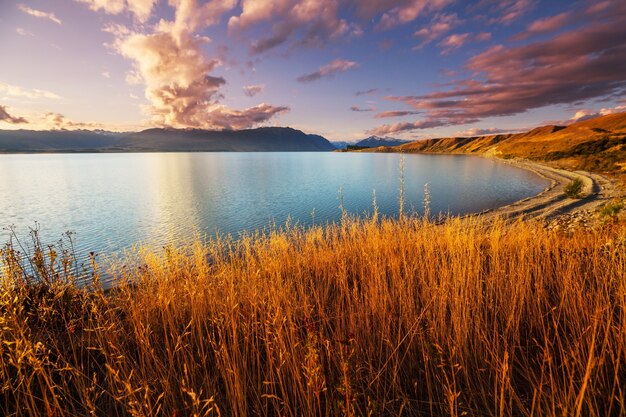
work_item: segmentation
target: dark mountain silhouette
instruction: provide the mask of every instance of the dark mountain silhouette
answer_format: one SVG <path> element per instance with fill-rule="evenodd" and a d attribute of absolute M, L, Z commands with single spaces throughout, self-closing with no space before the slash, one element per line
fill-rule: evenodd
<path fill-rule="evenodd" d="M 68 131 L 64 130 L 46 131 L 18 130 L 0 130 L 0 152 L 8 153 L 15 152 L 123 152 L 226 151 L 249 151 L 253 152 L 272 151 L 332 151 L 336 148 L 322 136 L 307 134 L 295 129 L 282 127 L 264 127 L 255 129 L 214 131 L 209 130 L 161 128 L 149 129 L 140 132 L 122 133 L 82 130 Z"/>

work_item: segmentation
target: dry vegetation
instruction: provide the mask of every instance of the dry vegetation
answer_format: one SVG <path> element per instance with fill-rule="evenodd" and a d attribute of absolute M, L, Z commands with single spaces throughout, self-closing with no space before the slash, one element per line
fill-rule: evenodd
<path fill-rule="evenodd" d="M 292 227 L 235 241 L 226 239 L 179 249 L 169 247 L 160 254 L 143 251 L 137 267 L 118 265 L 111 271 L 123 285 L 107 292 L 98 289 L 98 272 L 93 273 L 96 290 L 90 292 L 72 284 L 73 269 L 68 256 L 41 249 L 33 254 L 33 277 L 27 278 L 14 247 L 4 247 L 0 297 L 0 415 L 44 416 L 131 415 L 313 416 L 352 415 L 626 416 L 626 226 L 615 223 L 597 230 L 559 234 L 534 223 L 487 223 L 479 218 L 451 219 L 439 224 L 407 217 L 400 220 L 344 218 L 341 224 L 307 229 Z"/>
<path fill-rule="evenodd" d="M 566 126 L 545 126 L 536 128 L 526 132 L 469 137 L 459 137 L 419 140 L 395 147 L 384 147 L 367 150 L 377 152 L 432 153 L 448 153 L 475 154 L 495 156 L 507 159 L 514 158 L 523 158 L 541 161 L 548 161 L 557 166 L 570 169 L 600 172 L 623 173 L 626 169 L 626 112 L 611 114 L 577 122 Z"/>

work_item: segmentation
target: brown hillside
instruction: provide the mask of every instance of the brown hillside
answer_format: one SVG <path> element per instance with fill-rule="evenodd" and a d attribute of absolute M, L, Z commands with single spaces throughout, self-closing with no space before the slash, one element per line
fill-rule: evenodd
<path fill-rule="evenodd" d="M 373 151 L 398 152 L 450 153 L 474 153 L 498 156 L 505 158 L 519 157 L 537 160 L 554 161 L 559 165 L 569 168 L 599 171 L 613 171 L 626 170 L 626 113 L 619 113 L 599 117 L 575 123 L 565 127 L 552 125 L 540 127 L 522 133 L 493 135 L 472 137 L 460 137 L 420 140 L 394 147 L 377 148 Z"/>

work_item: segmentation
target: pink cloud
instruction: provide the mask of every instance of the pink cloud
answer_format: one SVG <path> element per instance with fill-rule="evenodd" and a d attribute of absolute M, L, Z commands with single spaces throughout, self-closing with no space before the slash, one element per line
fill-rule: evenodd
<path fill-rule="evenodd" d="M 10 114 L 9 113 L 6 106 L 4 106 L 0 105 L 0 122 L 4 122 L 12 124 L 21 124 L 28 123 L 28 122 L 25 118 L 21 117 L 14 116 Z"/>
<path fill-rule="evenodd" d="M 242 0 L 241 5 L 241 14 L 229 17 L 228 25 L 229 33 L 249 37 L 254 27 L 260 28 L 265 35 L 251 39 L 250 48 L 252 53 L 262 53 L 287 43 L 292 47 L 303 45 L 323 46 L 329 41 L 345 37 L 360 37 L 365 32 L 358 22 L 375 21 L 377 30 L 385 30 L 414 21 L 419 16 L 440 11 L 453 0 L 375 0 L 363 1 L 327 0 L 306 1 L 296 0 Z M 340 16 L 340 8 L 350 6 L 355 14 L 355 21 L 348 21 Z"/>
<path fill-rule="evenodd" d="M 523 40 L 536 35 L 553 32 L 564 27 L 573 21 L 576 17 L 573 12 L 566 12 L 553 16 L 536 20 L 529 25 L 525 31 L 513 37 L 513 40 Z"/>
<path fill-rule="evenodd" d="M 133 14 L 139 21 L 144 22 L 148 20 L 157 1 L 158 0 L 75 0 L 76 2 L 87 4 L 90 9 L 96 11 L 101 10 L 109 14 L 119 14 L 127 11 Z"/>
<path fill-rule="evenodd" d="M 461 22 L 457 15 L 458 14 L 437 14 L 434 18 L 429 26 L 425 26 L 415 32 L 414 36 L 422 39 L 421 43 L 417 45 L 414 49 L 420 49 L 437 39 L 441 37 L 450 31 Z"/>
<path fill-rule="evenodd" d="M 466 130 L 456 132 L 456 136 L 467 137 L 471 137 L 489 135 L 503 134 L 507 133 L 518 132 L 526 129 L 511 129 L 489 128 L 471 128 Z"/>
<path fill-rule="evenodd" d="M 61 25 L 62 21 L 58 18 L 57 18 L 55 14 L 51 12 L 46 12 L 34 9 L 28 7 L 23 4 L 18 4 L 18 9 L 34 17 L 47 19 L 57 24 Z"/>
<path fill-rule="evenodd" d="M 467 43 L 472 42 L 482 42 L 487 41 L 491 39 L 491 35 L 488 31 L 475 34 L 467 33 L 457 34 L 453 34 L 449 36 L 444 39 L 438 44 L 442 49 L 442 54 L 448 54 L 462 47 Z"/>
<path fill-rule="evenodd" d="M 523 16 L 533 9 L 536 3 L 534 0 L 484 0 L 481 3 L 490 8 L 495 8 L 496 12 L 499 16 L 490 19 L 489 23 L 496 24 L 509 25 Z"/>
<path fill-rule="evenodd" d="M 377 26 L 379 30 L 385 30 L 414 21 L 419 16 L 427 12 L 437 10 L 441 10 L 451 2 L 451 0 L 413 0 L 406 2 L 394 2 L 401 4 L 394 5 L 389 3 L 395 3 L 393 2 L 385 2 L 386 8 L 384 13 L 380 19 Z"/>
<path fill-rule="evenodd" d="M 426 121 L 416 123 L 416 129 L 436 123 L 456 125 L 473 122 L 489 117 L 519 114 L 528 110 L 556 104 L 568 104 L 592 99 L 623 95 L 626 89 L 626 2 L 613 2 L 610 11 L 604 10 L 602 16 L 598 15 L 585 26 L 561 34 L 550 39 L 512 48 L 506 48 L 501 45 L 493 47 L 469 60 L 465 66 L 474 74 L 474 78 L 451 82 L 452 88 L 418 96 L 391 96 L 387 100 L 403 102 L 416 110 L 426 112 Z"/>
<path fill-rule="evenodd" d="M 376 120 L 377 119 L 384 118 L 403 117 L 403 116 L 419 114 L 421 112 L 415 111 L 385 111 L 387 112 L 382 112 L 375 115 Z"/>
<path fill-rule="evenodd" d="M 237 129 L 250 127 L 267 121 L 273 117 L 289 110 L 286 106 L 274 106 L 264 103 L 244 110 L 230 109 L 220 103 L 223 96 L 220 90 L 227 81 L 222 77 L 211 75 L 221 63 L 220 59 L 206 57 L 202 48 L 208 39 L 195 33 L 199 29 L 218 23 L 222 15 L 236 4 L 235 0 L 217 0 L 199 5 L 193 0 L 180 0 L 169 2 L 176 7 L 174 21 L 160 20 L 152 33 L 134 32 L 125 27 L 111 26 L 106 29 L 116 37 L 113 47 L 119 53 L 133 62 L 133 69 L 127 78 L 128 82 L 145 84 L 145 96 L 149 103 L 143 110 L 152 117 L 151 123 L 161 126 L 186 127 L 213 129 Z M 249 91 L 260 91 L 259 85 Z"/>
<path fill-rule="evenodd" d="M 345 19 L 339 18 L 339 0 L 298 1 L 294 0 L 243 0 L 241 4 L 242 10 L 241 14 L 229 18 L 228 25 L 230 34 L 242 33 L 257 25 L 268 24 L 271 34 L 251 41 L 251 52 L 256 53 L 261 53 L 281 45 L 291 39 L 296 39 L 296 33 L 300 34 L 300 40 L 294 44 L 309 45 L 320 45 L 329 39 L 334 39 L 347 34 L 358 36 L 362 35 L 362 29 L 357 25 L 348 23 Z"/>
<path fill-rule="evenodd" d="M 316 71 L 308 74 L 302 75 L 296 79 L 300 82 L 310 82 L 318 80 L 324 77 L 327 77 L 339 72 L 344 72 L 353 69 L 358 68 L 359 64 L 353 61 L 344 60 L 340 59 L 336 59 L 331 63 L 320 68 Z"/>
<path fill-rule="evenodd" d="M 377 136 L 381 136 L 400 133 L 408 131 L 438 127 L 445 126 L 447 123 L 435 120 L 424 120 L 426 121 L 409 122 L 405 122 L 392 124 L 388 124 L 380 126 L 368 132 L 368 134 L 376 135 Z"/>

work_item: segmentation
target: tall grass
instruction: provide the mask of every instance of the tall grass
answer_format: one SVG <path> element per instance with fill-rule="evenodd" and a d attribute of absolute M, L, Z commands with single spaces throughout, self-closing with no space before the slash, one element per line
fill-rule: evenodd
<path fill-rule="evenodd" d="M 560 234 L 533 223 L 486 222 L 480 218 L 450 219 L 438 224 L 409 216 L 396 220 L 377 217 L 368 219 L 345 218 L 340 224 L 302 228 L 289 226 L 267 234 L 253 234 L 236 241 L 227 238 L 180 248 L 166 248 L 160 255 L 143 249 L 138 265 L 115 264 L 109 271 L 121 285 L 106 293 L 97 287 L 90 292 L 71 283 L 72 268 L 63 270 L 59 256 L 51 263 L 49 251 L 42 251 L 38 263 L 49 279 L 43 284 L 29 283 L 19 257 L 9 246 L 4 248 L 0 305 L 0 414 L 26 416 L 149 415 L 182 416 L 281 416 L 474 415 L 503 416 L 626 416 L 626 226 L 613 224 L 607 229 Z"/>

